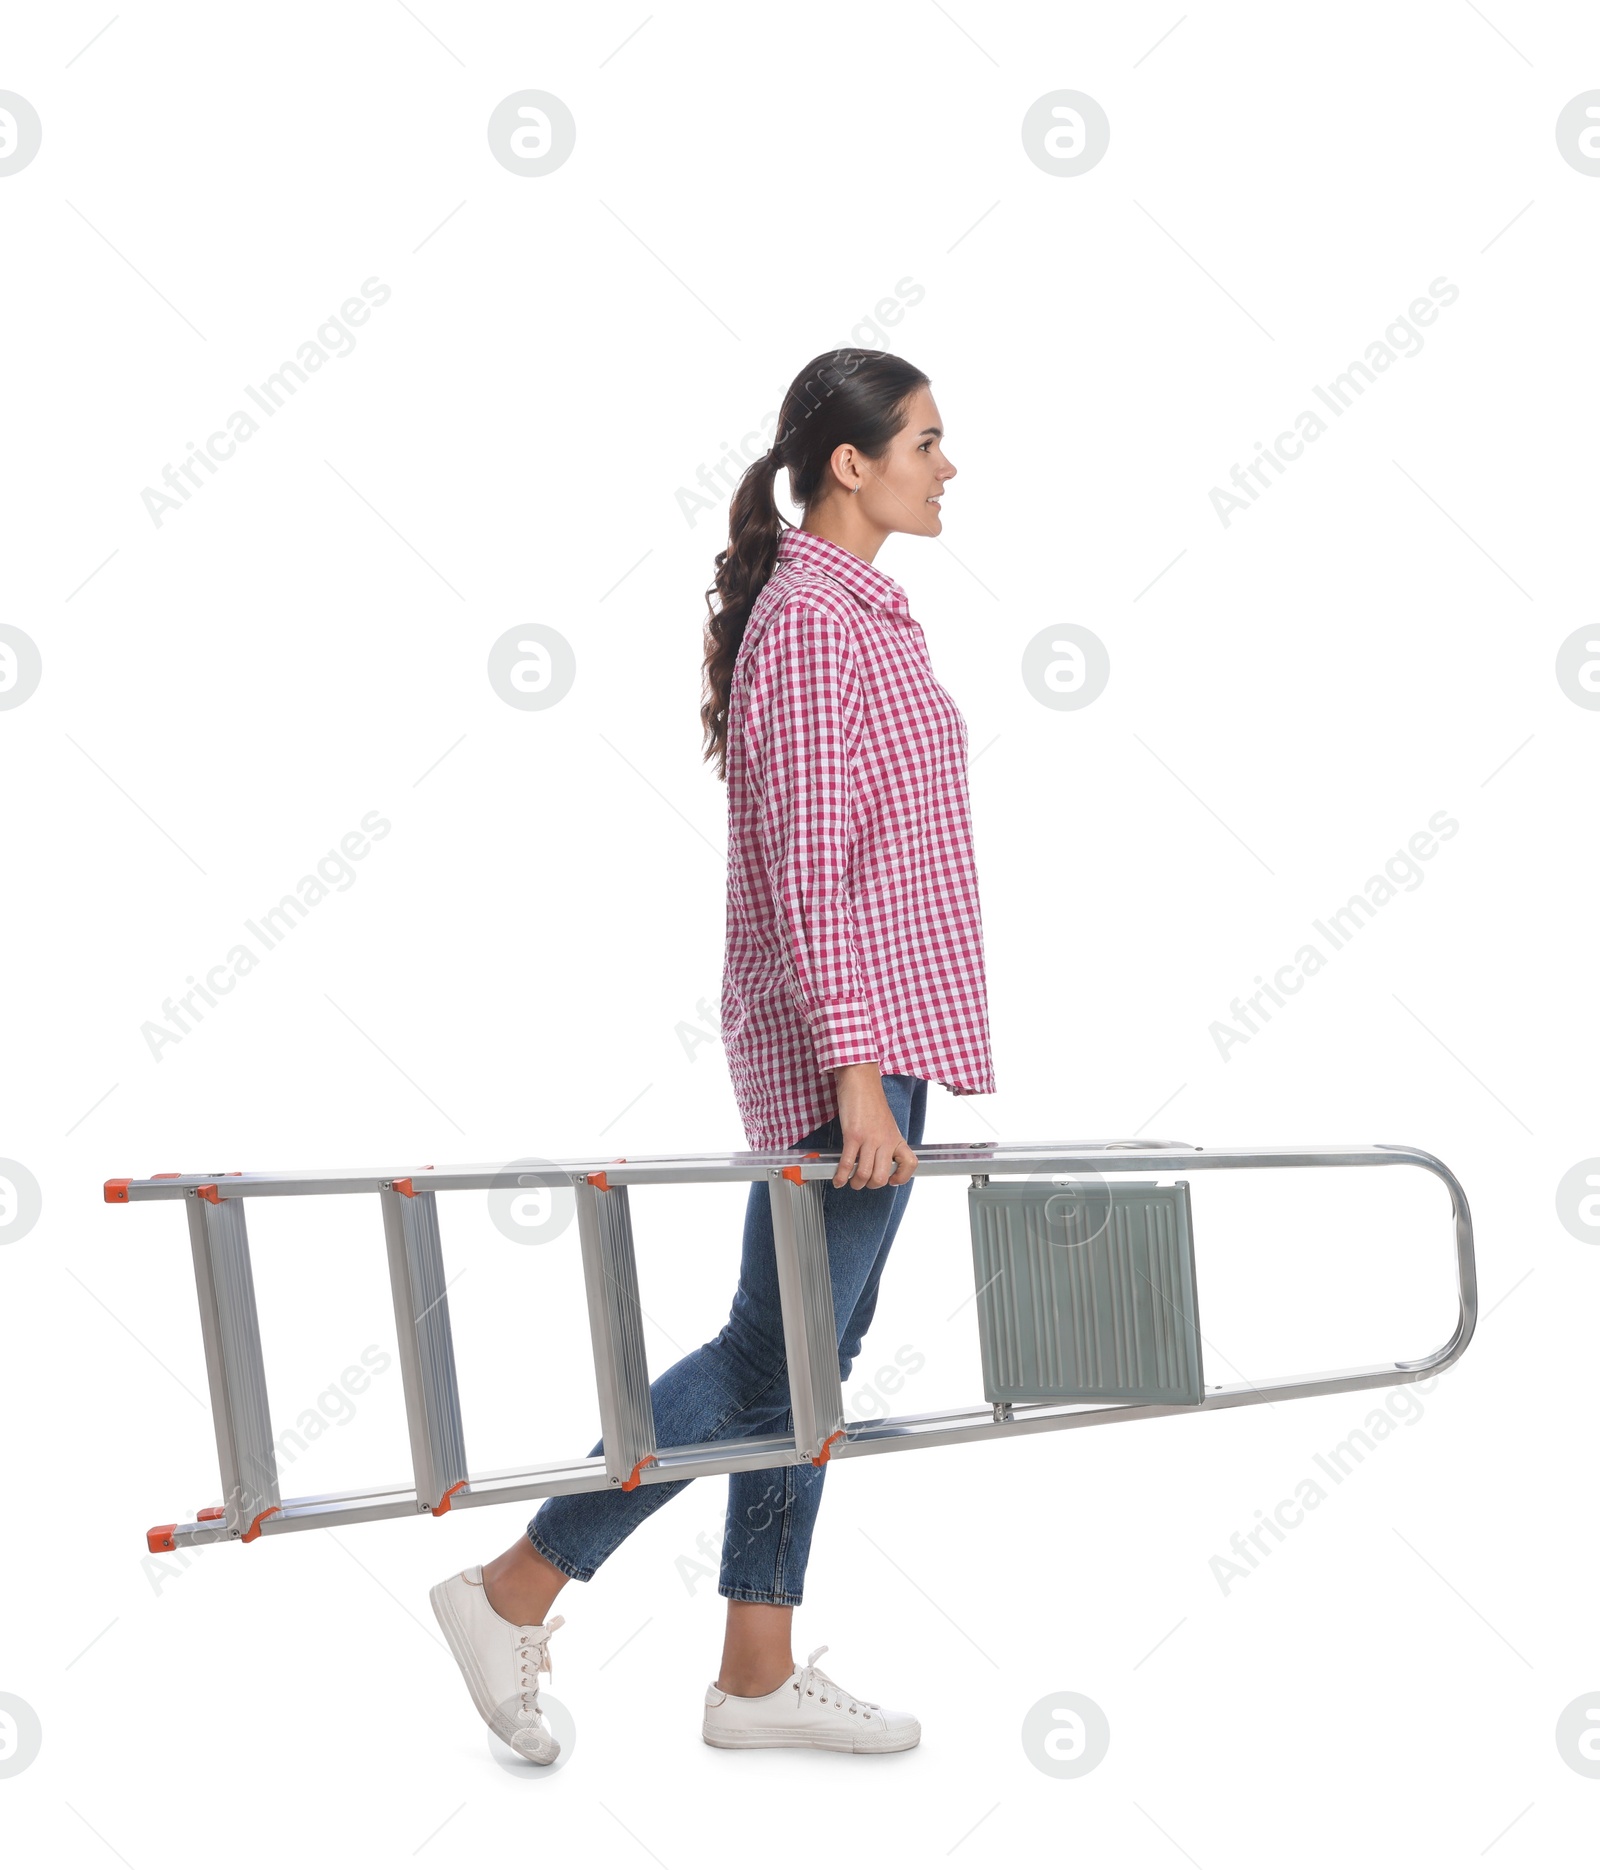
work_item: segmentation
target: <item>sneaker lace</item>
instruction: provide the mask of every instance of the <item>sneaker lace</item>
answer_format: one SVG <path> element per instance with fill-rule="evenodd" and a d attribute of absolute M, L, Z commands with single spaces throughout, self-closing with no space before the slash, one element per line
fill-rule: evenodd
<path fill-rule="evenodd" d="M 797 1708 L 801 1705 L 806 1695 L 815 1693 L 824 1703 L 830 1699 L 827 1691 L 831 1691 L 834 1705 L 848 1708 L 849 1714 L 861 1713 L 866 1720 L 881 1705 L 852 1694 L 816 1665 L 817 1659 L 829 1646 L 824 1644 L 811 1651 L 805 1665 L 798 1671 L 793 1684 L 797 1692 Z"/>
<path fill-rule="evenodd" d="M 553 1678 L 553 1667 L 548 1648 L 549 1637 L 564 1624 L 564 1617 L 558 1614 L 541 1625 L 519 1627 L 515 1651 L 520 1669 L 520 1710 L 524 1723 L 537 1722 L 543 1713 L 538 1697 L 538 1676 L 541 1671 Z"/>

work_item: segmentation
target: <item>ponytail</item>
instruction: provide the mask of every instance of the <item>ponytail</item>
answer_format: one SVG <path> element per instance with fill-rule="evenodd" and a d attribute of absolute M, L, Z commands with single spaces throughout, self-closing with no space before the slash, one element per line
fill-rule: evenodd
<path fill-rule="evenodd" d="M 707 594 L 709 616 L 705 632 L 704 684 L 707 696 L 701 708 L 707 759 L 716 758 L 718 778 L 726 778 L 727 709 L 734 666 L 754 602 L 776 566 L 780 533 L 787 526 L 777 508 L 774 483 L 780 464 L 777 445 L 748 467 L 736 487 L 729 511 L 729 546 L 715 557 L 715 582 Z M 720 600 L 720 608 L 711 609 L 713 592 Z"/>

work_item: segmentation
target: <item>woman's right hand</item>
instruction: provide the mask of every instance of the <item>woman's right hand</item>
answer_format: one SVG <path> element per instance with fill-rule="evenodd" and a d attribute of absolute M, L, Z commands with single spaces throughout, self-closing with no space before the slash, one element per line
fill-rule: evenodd
<path fill-rule="evenodd" d="M 884 1092 L 879 1067 L 871 1062 L 838 1067 L 834 1072 L 842 1144 L 839 1167 L 832 1182 L 836 1188 L 847 1184 L 854 1189 L 903 1184 L 913 1176 L 917 1165 L 916 1154 L 899 1129 Z"/>

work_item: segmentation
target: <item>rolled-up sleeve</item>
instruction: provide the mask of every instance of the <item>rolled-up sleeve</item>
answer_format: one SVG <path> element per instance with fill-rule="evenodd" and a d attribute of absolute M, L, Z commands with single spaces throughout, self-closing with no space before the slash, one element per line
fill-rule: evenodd
<path fill-rule="evenodd" d="M 819 1071 L 856 1063 L 883 1063 L 882 1035 L 865 973 L 852 890 L 857 787 L 864 718 L 864 688 L 848 623 L 813 602 L 795 599 L 773 620 L 753 670 L 745 722 L 747 756 L 762 860 L 778 916 L 785 966 L 811 1031 Z"/>

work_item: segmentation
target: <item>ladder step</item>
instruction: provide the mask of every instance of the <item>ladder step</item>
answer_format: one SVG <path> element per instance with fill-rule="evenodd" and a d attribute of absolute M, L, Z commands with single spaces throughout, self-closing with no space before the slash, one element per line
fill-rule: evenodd
<path fill-rule="evenodd" d="M 409 1178 L 401 1178 L 380 1193 L 416 1488 L 414 1510 L 438 1513 L 447 1509 L 449 1494 L 467 1480 L 467 1469 L 453 1343 L 443 1267 L 436 1195 L 432 1191 L 413 1192 Z"/>
<path fill-rule="evenodd" d="M 656 1459 L 656 1434 L 634 1252 L 628 1187 L 609 1184 L 604 1173 L 573 1176 L 580 1244 L 592 1338 L 607 1485 L 629 1491 L 640 1484 L 642 1470 Z"/>
<path fill-rule="evenodd" d="M 824 1184 L 819 1180 L 803 1180 L 796 1171 L 773 1169 L 768 1178 L 776 1264 L 783 1321 L 795 1446 L 801 1457 L 820 1464 L 843 1435 L 843 1402 L 838 1363 L 838 1344 L 823 1210 Z"/>
<path fill-rule="evenodd" d="M 264 1519 L 278 1510 L 280 1495 L 243 1201 L 217 1199 L 203 1187 L 186 1199 L 192 1251 L 222 1485 L 221 1536 L 249 1541 L 258 1536 Z"/>
<path fill-rule="evenodd" d="M 1142 1401 L 1199 1404 L 1204 1393 L 1188 1181 L 1108 1183 L 1099 1177 L 1083 1182 L 1032 1179 L 972 1186 L 968 1194 L 984 1392 L 992 1403 L 1055 1401 Z"/>

